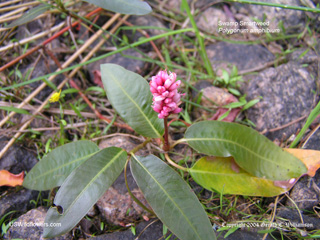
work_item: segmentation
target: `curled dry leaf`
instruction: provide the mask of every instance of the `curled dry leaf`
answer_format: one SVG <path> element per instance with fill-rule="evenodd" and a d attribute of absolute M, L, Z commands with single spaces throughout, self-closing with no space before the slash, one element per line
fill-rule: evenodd
<path fill-rule="evenodd" d="M 99 70 L 95 70 L 93 71 L 94 77 L 94 83 L 98 85 L 99 87 L 103 88 L 103 84 L 101 78 L 101 72 Z"/>
<path fill-rule="evenodd" d="M 13 187 L 17 186 L 21 186 L 23 182 L 24 178 L 24 172 L 22 172 L 18 174 L 13 174 L 6 170 L 0 170 L 0 186 L 9 186 Z"/>
<path fill-rule="evenodd" d="M 311 177 L 314 177 L 316 172 L 320 167 L 320 151 L 307 149 L 295 149 L 291 148 L 289 149 L 285 149 L 285 150 L 299 159 L 305 164 L 308 170 L 307 174 Z"/>

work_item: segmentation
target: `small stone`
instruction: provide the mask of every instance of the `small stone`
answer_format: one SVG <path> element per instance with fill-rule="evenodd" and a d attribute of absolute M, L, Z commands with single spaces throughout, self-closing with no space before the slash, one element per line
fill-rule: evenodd
<path fill-rule="evenodd" d="M 160 28 L 161 28 L 165 29 L 166 27 L 159 19 L 151 15 L 145 15 L 141 16 L 133 15 L 127 20 L 131 23 L 136 26 L 153 26 L 156 28 L 144 29 L 143 29 L 150 37 L 162 34 L 166 32 L 165 30 L 161 30 Z M 124 35 L 128 37 L 133 42 L 137 42 L 141 38 L 145 38 L 146 36 L 136 30 L 124 30 Z M 150 43 L 145 43 L 139 46 L 144 52 L 151 51 L 152 47 Z M 164 38 L 160 38 L 160 39 L 154 41 L 159 45 L 163 42 L 164 42 Z"/>
<path fill-rule="evenodd" d="M 224 42 L 218 42 L 220 43 L 213 44 L 206 46 L 206 50 L 211 63 L 214 70 L 217 71 L 220 69 L 224 69 L 228 70 L 232 69 L 232 65 L 235 65 L 239 71 L 249 71 L 259 66 L 263 66 L 267 62 L 274 60 L 274 55 L 264 47 L 259 45 L 246 45 L 244 48 L 243 45 Z M 245 55 L 245 60 L 243 59 Z"/>
<path fill-rule="evenodd" d="M 123 226 L 126 224 L 134 222 L 142 218 L 142 215 L 151 216 L 148 212 L 143 209 L 132 199 L 128 193 L 124 194 L 119 193 L 117 190 L 112 187 L 110 187 L 102 197 L 98 201 L 96 204 L 103 218 L 112 225 L 116 225 Z M 137 189 L 131 189 L 132 192 L 145 206 L 149 207 L 140 190 L 136 188 Z"/>
<path fill-rule="evenodd" d="M 238 102 L 238 99 L 233 95 L 223 89 L 216 87 L 211 85 L 202 89 L 201 88 L 202 95 L 200 103 L 201 106 L 214 110 L 217 110 L 216 114 L 211 113 L 203 109 L 199 108 L 196 109 L 193 113 L 193 114 L 195 118 L 199 118 L 201 117 L 205 119 L 212 118 L 216 119 L 223 115 L 222 111 L 226 111 L 229 109 L 222 108 L 223 106 L 233 102 Z M 230 114 L 229 115 L 234 117 L 239 113 L 240 109 L 236 108 L 238 109 L 232 109 L 232 111 L 236 110 L 237 112 L 238 113 L 230 112 Z M 229 120 L 232 121 L 232 119 Z"/>
<path fill-rule="evenodd" d="M 113 146 L 116 147 L 122 148 L 128 152 L 132 150 L 138 145 L 143 142 L 138 142 L 127 136 L 116 136 L 114 137 L 109 138 L 102 140 L 99 144 L 99 148 L 101 149 Z M 146 149 L 140 149 L 136 154 L 136 155 L 143 156 L 150 154 Z"/>
<path fill-rule="evenodd" d="M 127 231 L 109 233 L 94 237 L 90 238 L 90 240 L 131 240 L 136 239 L 139 235 L 139 240 L 150 240 L 161 239 L 172 240 L 177 239 L 173 234 L 171 237 L 167 237 L 171 234 L 169 230 L 167 231 L 169 232 L 164 235 L 163 234 L 163 225 L 160 220 L 154 219 L 149 220 L 151 221 L 145 221 L 140 223 L 136 226 L 134 228 L 136 232 L 136 235 L 133 235 L 131 229 L 125 230 Z"/>
<path fill-rule="evenodd" d="M 47 210 L 43 207 L 38 207 L 40 208 L 33 209 L 29 211 L 25 214 L 20 216 L 13 224 L 9 229 L 7 233 L 5 234 L 4 239 L 18 239 L 16 238 L 25 239 L 44 239 L 42 236 L 45 217 Z M 72 239 L 72 236 L 68 233 L 59 237 L 53 238 L 50 239 L 59 240 L 65 240 Z"/>
<path fill-rule="evenodd" d="M 293 33 L 301 32 L 304 28 L 306 23 L 307 15 L 304 11 L 300 11 L 288 9 L 273 7 L 258 5 L 251 4 L 242 5 L 244 8 L 248 8 L 250 13 L 248 14 L 253 18 L 257 18 L 265 22 L 269 21 L 269 26 L 266 26 L 270 29 L 275 29 L 279 28 L 280 21 L 281 22 L 286 30 L 286 34 Z M 273 0 L 273 3 L 287 5 L 289 1 L 285 0 Z M 298 0 L 291 0 L 289 5 L 297 6 L 301 6 L 301 2 Z M 263 2 L 263 0 L 258 0 L 259 2 Z"/>
<path fill-rule="evenodd" d="M 2 216 L 7 213 L 11 211 L 16 211 L 15 214 L 19 213 L 24 212 L 34 207 L 34 205 L 31 200 L 36 201 L 39 195 L 39 191 L 34 191 L 27 189 L 19 189 L 21 190 L 13 191 L 8 191 L 5 195 L 0 198 L 0 216 Z M 43 197 L 47 197 L 47 192 L 42 192 Z"/>
<path fill-rule="evenodd" d="M 277 223 L 278 225 L 282 224 L 285 227 L 296 228 L 301 229 L 305 229 L 309 231 L 315 230 L 319 230 L 320 228 L 320 219 L 306 215 L 302 213 L 298 214 L 300 213 L 295 208 L 291 209 L 283 207 L 279 207 L 281 208 L 277 209 L 277 214 L 276 214 L 278 218 Z M 301 217 L 302 215 L 303 222 L 301 222 Z M 286 219 L 287 221 L 283 220 L 281 219 Z"/>
<path fill-rule="evenodd" d="M 247 110 L 249 120 L 256 124 L 256 129 L 259 131 L 267 131 L 266 135 L 269 139 L 273 140 L 277 139 L 284 140 L 297 133 L 299 129 L 301 129 L 305 121 L 304 119 L 293 123 L 286 127 L 280 128 L 303 116 L 308 116 L 315 104 L 318 100 L 314 93 L 317 89 L 317 76 L 318 74 L 312 64 L 305 66 L 298 62 L 294 61 L 291 61 L 275 68 L 269 68 L 263 71 L 258 75 L 254 76 L 252 80 L 250 81 L 246 90 L 248 102 L 249 101 L 256 98 L 262 97 L 261 101 Z M 269 129 L 281 128 L 277 131 L 268 132 Z"/>
<path fill-rule="evenodd" d="M 233 22 L 233 20 L 228 18 L 225 13 L 225 12 L 221 10 L 216 8 L 210 7 L 205 10 L 205 11 L 200 13 L 196 19 L 198 27 L 208 32 L 209 33 L 216 33 L 220 34 L 220 33 L 219 29 L 238 29 L 238 26 L 223 26 L 219 24 L 219 22 L 223 22 L 224 23 L 228 22 Z"/>
<path fill-rule="evenodd" d="M 307 149 L 320 150 L 320 131 L 319 129 L 309 138 L 307 144 L 303 147 Z"/>
<path fill-rule="evenodd" d="M 8 170 L 10 172 L 14 174 L 16 174 L 20 173 L 24 171 L 30 171 L 33 166 L 38 162 L 33 152 L 24 148 L 23 146 L 19 146 L 18 144 L 14 144 L 4 155 L 0 160 L 0 169 Z M 0 138 L 0 149 L 3 149 L 6 144 L 7 144 L 8 140 L 8 139 L 4 137 Z"/>
<path fill-rule="evenodd" d="M 320 170 L 318 170 L 315 176 L 312 178 L 308 176 L 305 176 L 299 179 L 299 180 L 294 186 L 291 192 L 290 193 L 290 198 L 293 200 L 287 199 L 286 204 L 286 206 L 290 207 L 295 208 L 295 203 L 301 211 L 312 211 L 320 202 Z"/>
<path fill-rule="evenodd" d="M 124 50 L 121 54 L 119 53 L 94 62 L 89 64 L 88 65 L 87 69 L 89 70 L 90 77 L 93 82 L 94 78 L 94 71 L 100 71 L 100 65 L 103 64 L 108 63 L 117 64 L 123 67 L 127 70 L 135 72 L 141 74 L 145 65 L 143 61 L 127 57 L 125 57 L 125 55 L 130 56 L 137 58 L 142 58 L 142 55 L 138 52 L 132 49 Z"/>

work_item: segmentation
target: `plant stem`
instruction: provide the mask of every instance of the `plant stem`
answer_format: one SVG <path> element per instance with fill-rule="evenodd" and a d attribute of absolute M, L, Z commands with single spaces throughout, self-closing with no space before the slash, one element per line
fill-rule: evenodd
<path fill-rule="evenodd" d="M 203 38 L 200 34 L 200 32 L 197 26 L 193 16 L 192 14 L 188 3 L 187 0 L 182 0 L 182 3 L 186 11 L 191 23 L 194 30 L 196 36 L 199 42 L 200 48 L 200 52 L 199 52 L 202 59 L 206 68 L 208 75 L 211 75 L 209 76 L 214 77 L 214 71 L 213 71 L 211 63 L 207 55 Z"/>
<path fill-rule="evenodd" d="M 165 130 L 164 137 L 164 144 L 163 149 L 165 152 L 169 151 L 170 147 L 170 146 L 168 138 L 168 128 L 167 117 L 165 117 L 164 120 L 164 126 Z"/>
<path fill-rule="evenodd" d="M 274 3 L 264 2 L 259 2 L 251 0 L 227 0 L 225 1 L 233 2 L 237 2 L 247 4 L 261 5 L 273 7 L 278 7 L 286 9 L 298 10 L 303 11 L 307 11 L 311 12 L 318 13 L 320 12 L 320 9 L 318 8 L 314 8 L 298 6 L 287 5 Z"/>
<path fill-rule="evenodd" d="M 168 154 L 169 153 L 165 153 L 165 157 L 169 164 L 177 168 L 186 172 L 188 172 L 188 169 L 177 164 L 173 161 L 171 160 Z"/>
<path fill-rule="evenodd" d="M 140 144 L 130 151 L 129 154 L 133 155 L 134 154 L 141 149 L 147 145 L 151 140 L 151 138 L 147 138 L 144 142 Z"/>
<path fill-rule="evenodd" d="M 127 179 L 127 168 L 129 161 L 130 157 L 128 157 L 127 161 L 124 168 L 124 174 L 126 187 L 129 194 L 134 201 L 142 208 L 148 212 L 153 215 L 155 215 L 155 213 L 151 210 L 146 207 L 141 201 L 134 196 L 129 187 Z"/>

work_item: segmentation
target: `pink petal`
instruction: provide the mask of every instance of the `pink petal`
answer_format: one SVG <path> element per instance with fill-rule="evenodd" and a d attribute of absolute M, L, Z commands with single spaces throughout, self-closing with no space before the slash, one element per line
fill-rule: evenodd
<path fill-rule="evenodd" d="M 179 113 L 183 110 L 181 108 L 177 108 L 173 111 L 171 112 L 173 113 Z"/>
<path fill-rule="evenodd" d="M 172 100 L 171 98 L 166 98 L 164 101 L 165 104 L 167 104 L 173 101 Z"/>
<path fill-rule="evenodd" d="M 165 97 L 160 95 L 155 97 L 154 96 L 154 101 L 161 101 L 165 99 Z"/>
<path fill-rule="evenodd" d="M 150 89 L 151 93 L 157 93 L 157 89 L 151 86 L 150 85 Z"/>
<path fill-rule="evenodd" d="M 166 89 L 170 89 L 169 88 L 174 82 L 174 80 L 173 80 L 169 78 L 169 79 L 166 80 L 164 84 L 164 86 Z"/>
<path fill-rule="evenodd" d="M 178 81 L 177 81 L 170 86 L 169 90 L 172 91 L 176 89 L 180 86 L 181 82 L 179 79 Z"/>
<path fill-rule="evenodd" d="M 158 86 L 155 81 L 151 81 L 150 84 L 150 86 L 156 89 L 157 89 Z"/>

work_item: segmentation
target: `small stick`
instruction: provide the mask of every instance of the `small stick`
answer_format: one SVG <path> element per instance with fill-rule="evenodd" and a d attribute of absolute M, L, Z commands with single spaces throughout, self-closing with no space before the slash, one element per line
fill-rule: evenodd
<path fill-rule="evenodd" d="M 39 45 L 30 50 L 24 54 L 18 57 L 6 64 L 0 68 L 0 72 L 4 71 L 4 70 L 18 62 L 28 56 L 34 52 L 38 51 L 41 48 L 47 44 L 61 35 L 69 29 L 69 26 L 66 27 L 45 41 L 43 42 Z M 98 8 L 86 15 L 87 18 L 97 13 L 102 10 L 102 8 Z M 72 27 L 74 27 L 80 23 L 80 21 L 77 21 L 72 24 Z"/>
<path fill-rule="evenodd" d="M 78 51 L 69 58 L 62 66 L 62 67 L 66 67 L 63 65 L 69 65 L 76 57 L 80 52 L 86 50 L 90 44 L 91 44 L 103 33 L 102 29 L 106 29 L 121 15 L 119 14 L 114 14 L 116 15 L 112 18 L 104 25 L 103 26 L 101 30 L 97 31 L 96 34 L 91 37 L 80 49 L 82 51 Z M 50 97 L 51 98 L 51 94 L 41 105 L 35 112 L 33 116 L 20 128 L 20 131 L 25 130 L 29 125 L 37 114 L 42 110 L 49 101 Z M 0 152 L 0 159 L 2 158 L 5 153 L 12 145 L 19 136 L 20 138 L 21 132 L 17 132 Z M 64 81 L 60 83 L 57 89 L 60 90 L 68 80 L 74 76 L 80 68 L 81 67 L 76 67 L 78 68 L 73 69 L 68 78 L 64 79 Z M 83 60 L 82 62 L 86 61 L 91 58 L 98 49 L 100 46 L 98 45 L 93 48 Z M 33 97 L 30 97 L 32 94 L 17 107 L 21 107 L 28 103 Z M 10 114 L 0 122 L 0 128 L 8 119 L 12 113 L 12 117 L 15 113 L 16 112 L 11 112 L 11 114 Z M 44 83 L 33 92 L 34 96 L 43 88 L 47 85 Z M 39 91 L 35 94 L 34 94 L 37 90 Z M 111 29 L 115 31 L 115 28 Z M 104 42 L 104 39 L 100 40 Z M 43 86 L 41 89 L 39 88 L 42 86 Z M 51 78 L 52 82 L 53 78 Z"/>
<path fill-rule="evenodd" d="M 46 31 L 42 32 L 30 37 L 23 39 L 18 42 L 14 42 L 9 44 L 5 46 L 0 48 L 0 52 L 8 50 L 16 46 L 22 45 L 27 43 L 31 41 L 33 41 L 44 36 L 46 36 L 50 34 L 52 32 L 54 32 L 62 28 L 65 24 L 65 22 L 63 22 L 58 25 Z"/>

